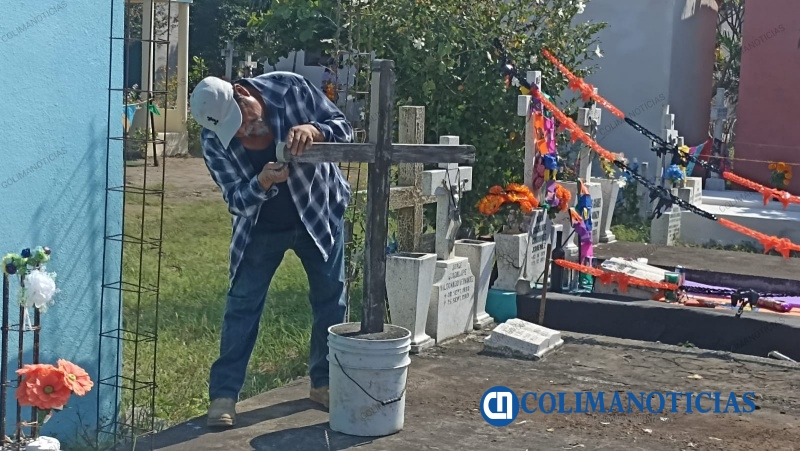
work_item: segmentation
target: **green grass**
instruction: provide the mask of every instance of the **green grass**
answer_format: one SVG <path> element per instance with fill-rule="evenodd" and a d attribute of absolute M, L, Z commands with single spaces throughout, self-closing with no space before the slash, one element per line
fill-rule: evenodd
<path fill-rule="evenodd" d="M 156 374 L 157 387 L 155 407 L 156 415 L 171 424 L 204 414 L 207 407 L 208 370 L 218 354 L 221 323 L 228 286 L 228 251 L 231 233 L 231 217 L 222 201 L 171 202 L 165 205 L 159 305 Z M 260 325 L 260 334 L 252 357 L 242 398 L 246 398 L 278 386 L 307 373 L 308 345 L 312 318 L 307 296 L 307 277 L 298 258 L 290 250 L 276 273 L 268 294 L 268 301 Z M 129 331 L 139 325 L 140 331 L 154 330 L 156 316 L 154 295 L 140 297 L 133 293 L 124 293 L 124 328 Z M 125 342 L 123 373 L 129 376 L 136 370 L 138 380 L 151 380 L 154 344 Z M 123 256 L 123 281 L 138 283 L 141 245 L 127 244 Z M 126 233 L 138 237 L 141 229 L 142 199 L 128 198 L 126 215 Z M 159 209 L 155 199 L 147 198 L 144 216 L 145 237 L 158 237 Z M 158 264 L 156 250 L 144 248 L 142 271 L 144 283 L 155 284 Z M 149 396 L 140 389 L 134 405 L 149 410 Z M 131 391 L 125 391 L 124 404 L 128 410 L 132 403 Z M 350 320 L 358 320 L 360 307 L 354 305 Z M 354 287 L 353 298 L 357 298 L 358 289 Z"/>
<path fill-rule="evenodd" d="M 650 239 L 650 225 L 642 221 L 640 224 L 616 224 L 611 226 L 611 229 L 618 241 L 647 243 Z"/>

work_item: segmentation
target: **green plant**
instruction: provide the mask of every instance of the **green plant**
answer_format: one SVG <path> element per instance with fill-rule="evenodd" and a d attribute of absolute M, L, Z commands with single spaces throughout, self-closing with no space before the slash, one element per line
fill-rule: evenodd
<path fill-rule="evenodd" d="M 770 163 L 768 167 L 771 171 L 771 182 L 774 188 L 784 190 L 789 184 L 792 177 L 792 170 L 791 166 L 782 162 L 777 163 Z"/>
<path fill-rule="evenodd" d="M 187 119 L 188 149 L 189 155 L 196 157 L 202 157 L 202 145 L 200 140 L 200 136 L 203 127 L 197 123 L 193 116 L 190 114 Z"/>
<path fill-rule="evenodd" d="M 482 229 L 480 216 L 475 207 L 480 195 L 497 183 L 520 182 L 523 178 L 524 140 L 516 138 L 524 129 L 524 119 L 516 115 L 517 96 L 520 92 L 514 87 L 506 88 L 499 66 L 501 62 L 493 44 L 497 38 L 523 73 L 528 70 L 541 70 L 543 74 L 543 91 L 554 94 L 562 92 L 567 87 L 567 80 L 539 54 L 544 47 L 555 54 L 580 77 L 586 77 L 591 68 L 579 69 L 593 53 L 594 35 L 606 25 L 586 22 L 573 24 L 573 18 L 584 6 L 571 0 L 554 0 L 546 6 L 525 0 L 414 0 L 386 0 L 378 5 L 367 2 L 347 2 L 339 12 L 333 4 L 304 0 L 288 0 L 280 3 L 274 2 L 267 13 L 255 15 L 249 26 L 270 38 L 268 56 L 272 58 L 313 43 L 313 48 L 363 53 L 375 52 L 376 57 L 395 61 L 397 107 L 404 105 L 426 106 L 426 142 L 437 142 L 440 135 L 458 135 L 462 142 L 474 145 L 477 151 L 472 190 L 466 193 L 462 202 L 463 227 L 481 233 L 492 233 Z M 570 102 L 556 101 L 559 107 L 574 118 L 576 112 L 574 100 Z M 312 28 L 316 23 L 322 26 L 312 35 L 298 31 Z M 346 16 L 341 27 L 328 27 L 342 16 Z M 560 133 L 559 144 L 563 146 L 568 138 Z"/>

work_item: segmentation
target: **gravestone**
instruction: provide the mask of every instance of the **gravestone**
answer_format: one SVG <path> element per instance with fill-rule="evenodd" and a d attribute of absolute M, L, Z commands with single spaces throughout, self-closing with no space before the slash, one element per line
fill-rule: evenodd
<path fill-rule="evenodd" d="M 471 331 L 474 327 L 473 313 L 475 281 L 467 257 L 455 257 L 444 261 L 437 261 L 427 320 L 426 333 L 434 339 L 437 345 L 448 339 Z"/>
<path fill-rule="evenodd" d="M 475 281 L 468 257 L 455 256 L 456 235 L 461 224 L 460 213 L 460 202 L 464 192 L 472 190 L 472 168 L 450 164 L 439 164 L 440 170 L 424 170 L 422 180 L 422 192 L 424 196 L 434 195 L 437 199 L 437 214 L 435 240 L 435 249 L 437 257 L 433 288 L 431 294 L 426 333 L 435 339 L 437 344 L 446 339 L 471 331 L 474 327 L 475 293 Z M 440 145 L 458 145 L 459 140 L 458 136 L 441 136 Z"/>
<path fill-rule="evenodd" d="M 548 220 L 546 212 L 541 209 L 537 209 L 532 212 L 531 219 L 533 227 L 528 245 L 530 254 L 528 276 L 523 278 L 535 284 L 538 280 L 542 283 L 547 283 L 542 279 L 545 268 L 547 243 L 550 236 L 548 228 Z"/>
<path fill-rule="evenodd" d="M 477 330 L 481 329 L 492 322 L 492 318 L 486 313 L 486 305 L 488 294 L 489 285 L 495 261 L 495 249 L 496 243 L 487 241 L 469 240 L 456 240 L 454 251 L 456 256 L 467 258 L 475 281 L 473 313 L 473 327 Z"/>
<path fill-rule="evenodd" d="M 687 177 L 684 181 L 684 187 L 678 189 L 678 195 L 681 199 L 694 205 L 698 205 L 702 204 L 702 178 L 698 177 Z"/>
<path fill-rule="evenodd" d="M 551 329 L 516 318 L 512 318 L 496 327 L 484 342 L 484 349 L 489 352 L 511 357 L 535 360 L 541 359 L 546 353 L 562 346 L 564 342 L 559 331 Z"/>
<path fill-rule="evenodd" d="M 605 260 L 599 267 L 605 271 L 622 273 L 631 276 L 655 282 L 663 282 L 668 271 L 633 260 L 615 257 Z M 651 300 L 661 291 L 652 288 L 637 286 L 628 286 L 625 292 L 621 291 L 616 282 L 605 284 L 596 279 L 593 292 L 597 293 L 619 295 L 630 297 L 643 300 Z"/>
<path fill-rule="evenodd" d="M 663 213 L 661 217 L 653 219 L 651 223 L 650 243 L 659 246 L 672 246 L 676 245 L 680 238 L 681 232 L 681 209 L 675 204 L 670 211 Z"/>

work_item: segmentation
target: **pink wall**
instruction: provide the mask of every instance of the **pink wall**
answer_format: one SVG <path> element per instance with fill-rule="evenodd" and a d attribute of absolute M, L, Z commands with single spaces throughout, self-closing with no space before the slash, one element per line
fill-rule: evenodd
<path fill-rule="evenodd" d="M 734 158 L 779 161 L 793 164 L 793 174 L 800 174 L 800 123 L 798 119 L 800 106 L 800 0 L 759 0 L 747 2 L 743 20 L 742 55 Z M 735 163 L 735 173 L 764 184 L 769 184 L 770 173 L 766 163 L 752 163 L 740 161 Z M 795 194 L 800 193 L 800 179 L 790 181 L 787 190 Z"/>

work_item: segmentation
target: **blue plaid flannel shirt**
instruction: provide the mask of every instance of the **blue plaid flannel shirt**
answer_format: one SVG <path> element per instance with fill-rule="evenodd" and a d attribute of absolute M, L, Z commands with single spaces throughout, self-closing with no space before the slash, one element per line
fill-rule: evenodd
<path fill-rule="evenodd" d="M 268 201 L 278 193 L 278 186 L 273 186 L 267 191 L 262 188 L 257 178 L 261 168 L 254 168 L 247 157 L 245 150 L 237 138 L 233 139 L 228 148 L 224 148 L 213 132 L 204 128 L 201 135 L 204 160 L 213 179 L 219 187 L 231 213 L 233 230 L 231 239 L 229 277 L 232 284 L 250 238 L 250 232 L 263 208 L 269 210 Z M 276 141 L 285 142 L 289 129 L 297 125 L 312 124 L 321 131 L 326 142 L 353 142 L 353 129 L 343 114 L 320 90 L 303 77 L 290 72 L 273 72 L 252 78 L 243 79 L 259 90 L 268 109 L 267 113 Z M 343 223 L 344 214 L 351 197 L 351 190 L 348 182 L 335 163 L 290 163 L 287 184 L 302 221 L 326 260 L 330 257 L 335 237 Z"/>

